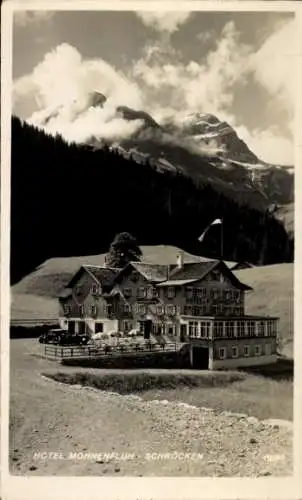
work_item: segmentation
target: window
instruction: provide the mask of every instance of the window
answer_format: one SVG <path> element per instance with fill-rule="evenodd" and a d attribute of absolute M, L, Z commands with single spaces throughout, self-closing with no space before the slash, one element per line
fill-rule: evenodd
<path fill-rule="evenodd" d="M 189 299 L 193 297 L 193 288 L 191 287 L 186 287 L 186 295 L 187 299 Z"/>
<path fill-rule="evenodd" d="M 255 336 L 255 321 L 248 321 L 247 325 L 248 335 L 251 336 Z"/>
<path fill-rule="evenodd" d="M 195 316 L 200 316 L 201 312 L 200 308 L 196 306 L 193 306 L 192 309 L 192 315 Z"/>
<path fill-rule="evenodd" d="M 225 359 L 226 357 L 226 348 L 224 347 L 220 348 L 219 347 L 218 354 L 219 358 L 221 359 Z"/>
<path fill-rule="evenodd" d="M 71 309 L 69 305 L 67 304 L 65 304 L 63 310 L 64 308 L 64 313 L 65 315 L 69 315 L 70 313 L 70 309 Z"/>
<path fill-rule="evenodd" d="M 162 335 L 164 333 L 163 326 L 162 324 L 155 324 L 157 323 L 153 324 L 153 334 L 156 335 Z"/>
<path fill-rule="evenodd" d="M 258 321 L 258 335 L 260 336 L 264 336 L 265 332 L 265 323 L 264 321 L 260 321 L 259 323 Z"/>
<path fill-rule="evenodd" d="M 103 332 L 103 323 L 99 322 L 96 322 L 95 325 L 95 333 Z"/>
<path fill-rule="evenodd" d="M 185 306 L 184 309 L 184 314 L 190 316 L 192 315 L 192 307 L 190 306 Z"/>
<path fill-rule="evenodd" d="M 257 344 L 259 345 L 255 345 L 255 351 L 254 351 L 256 356 L 260 356 L 262 352 L 261 351 L 261 345 Z"/>
<path fill-rule="evenodd" d="M 91 316 L 96 316 L 97 312 L 97 308 L 96 305 L 92 305 L 91 308 Z"/>
<path fill-rule="evenodd" d="M 245 331 L 245 322 L 243 321 L 237 321 L 237 336 L 240 337 L 244 337 Z"/>
<path fill-rule="evenodd" d="M 123 307 L 123 312 L 126 313 L 130 313 L 131 311 L 131 306 L 128 304 L 124 304 Z"/>
<path fill-rule="evenodd" d="M 132 328 L 132 323 L 129 321 L 123 321 L 122 328 L 124 332 L 129 332 Z"/>
<path fill-rule="evenodd" d="M 175 288 L 173 286 L 169 286 L 167 290 L 167 297 L 170 298 L 174 298 L 175 296 Z"/>
<path fill-rule="evenodd" d="M 143 298 L 147 297 L 146 296 L 146 291 L 145 287 L 139 287 L 138 292 L 138 297 Z"/>
<path fill-rule="evenodd" d="M 271 355 L 272 353 L 272 347 L 270 343 L 266 343 L 265 346 L 265 354 L 267 355 Z"/>
<path fill-rule="evenodd" d="M 111 316 L 113 311 L 113 309 L 112 304 L 108 304 L 107 306 L 106 304 L 106 312 L 107 316 Z"/>
<path fill-rule="evenodd" d="M 238 347 L 236 346 L 232 346 L 232 356 L 233 358 L 237 358 L 238 356 Z"/>
<path fill-rule="evenodd" d="M 212 293 L 212 295 L 214 299 L 218 299 L 219 297 L 219 290 L 217 288 L 213 288 Z"/>
<path fill-rule="evenodd" d="M 164 307 L 161 305 L 157 305 L 156 310 L 157 314 L 159 315 L 163 315 L 164 313 Z"/>
<path fill-rule="evenodd" d="M 233 308 L 233 312 L 235 316 L 241 316 L 242 314 L 241 308 L 240 306 L 236 306 Z"/>
<path fill-rule="evenodd" d="M 154 294 L 153 290 L 153 286 L 149 286 L 146 291 L 147 293 L 146 292 L 147 298 L 151 299 L 152 297 L 153 299 Z"/>
<path fill-rule="evenodd" d="M 227 321 L 226 324 L 226 336 L 230 338 L 233 338 L 234 336 L 234 321 Z"/>
<path fill-rule="evenodd" d="M 175 335 L 175 325 L 171 324 L 167 324 L 166 327 L 166 331 L 167 335 Z"/>
<path fill-rule="evenodd" d="M 232 291 L 229 289 L 228 288 L 225 292 L 225 296 L 226 300 L 230 300 L 232 296 Z"/>
<path fill-rule="evenodd" d="M 139 277 L 138 273 L 137 271 L 133 271 L 131 275 L 131 277 L 130 277 L 133 282 L 137 282 Z"/>
<path fill-rule="evenodd" d="M 249 356 L 250 352 L 250 347 L 249 345 L 245 345 L 244 347 L 244 351 L 243 352 L 245 357 Z"/>
<path fill-rule="evenodd" d="M 79 306 L 79 313 L 80 315 L 84 315 L 85 311 L 85 309 L 83 305 Z"/>
<path fill-rule="evenodd" d="M 198 335 L 198 322 L 196 321 L 189 321 L 189 336 L 192 337 L 197 337 Z"/>
<path fill-rule="evenodd" d="M 206 321 L 202 321 L 201 323 L 200 321 L 200 336 L 203 338 L 208 338 L 210 333 L 210 322 Z"/>
<path fill-rule="evenodd" d="M 146 312 L 146 308 L 144 304 L 139 304 L 138 309 L 138 313 L 141 314 L 145 314 Z"/>
<path fill-rule="evenodd" d="M 213 315 L 217 315 L 218 311 L 218 307 L 215 303 L 212 307 L 212 313 Z"/>
<path fill-rule="evenodd" d="M 132 293 L 132 292 L 131 288 L 124 288 L 123 293 L 126 298 L 131 297 Z"/>
<path fill-rule="evenodd" d="M 166 313 L 169 315 L 175 315 L 175 306 L 173 305 L 168 305 L 166 308 Z"/>
<path fill-rule="evenodd" d="M 82 286 L 78 284 L 77 286 L 76 284 L 75 291 L 76 295 L 79 295 L 81 293 L 82 287 Z"/>
<path fill-rule="evenodd" d="M 217 338 L 222 337 L 223 335 L 223 323 L 222 321 L 216 322 L 215 320 L 214 325 L 214 337 Z"/>
<path fill-rule="evenodd" d="M 218 314 L 222 315 L 224 310 L 224 308 L 223 304 L 219 304 L 218 307 Z"/>
<path fill-rule="evenodd" d="M 93 283 L 91 291 L 93 295 L 97 295 L 99 290 L 99 289 L 98 285 L 94 284 Z"/>
<path fill-rule="evenodd" d="M 218 270 L 213 270 L 211 274 L 211 276 L 212 280 L 217 281 L 221 280 L 220 279 L 220 271 Z"/>

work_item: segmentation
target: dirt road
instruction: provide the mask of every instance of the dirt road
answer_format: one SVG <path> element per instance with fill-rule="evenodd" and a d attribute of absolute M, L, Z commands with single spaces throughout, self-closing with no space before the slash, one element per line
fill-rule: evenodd
<path fill-rule="evenodd" d="M 204 476 L 235 476 L 290 475 L 292 471 L 292 433 L 290 429 L 263 424 L 256 419 L 215 412 L 207 409 L 199 409 L 182 404 L 162 401 L 143 401 L 137 397 L 121 395 L 73 386 L 66 386 L 42 377 L 40 373 L 54 368 L 54 363 L 29 356 L 30 341 L 14 340 L 11 344 L 11 356 L 12 364 L 11 381 L 10 466 L 12 474 L 45 475 L 117 475 Z"/>

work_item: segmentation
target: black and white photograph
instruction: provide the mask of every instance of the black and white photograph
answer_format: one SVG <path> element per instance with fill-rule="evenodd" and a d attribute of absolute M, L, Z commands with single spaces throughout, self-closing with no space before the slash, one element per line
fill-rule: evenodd
<path fill-rule="evenodd" d="M 287 9 L 229 9 L 221 3 L 211 10 L 174 7 L 146 10 L 137 8 L 103 9 L 99 1 L 94 9 L 75 9 L 69 1 L 65 8 L 29 9 L 13 10 L 11 50 L 12 67 L 9 118 L 10 194 L 9 275 L 9 358 L 8 473 L 12 476 L 139 478 L 294 478 L 294 371 L 295 140 L 298 57 L 298 19 L 292 2 Z"/>

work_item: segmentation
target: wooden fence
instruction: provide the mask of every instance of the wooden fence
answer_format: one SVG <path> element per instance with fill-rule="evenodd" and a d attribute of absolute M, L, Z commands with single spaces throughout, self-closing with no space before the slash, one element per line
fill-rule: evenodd
<path fill-rule="evenodd" d="M 87 357 L 91 358 L 100 357 L 106 357 L 130 355 L 169 352 L 177 352 L 180 348 L 181 344 L 176 342 L 172 342 L 161 345 L 162 344 L 142 344 L 138 346 L 127 346 L 123 345 L 109 346 L 60 346 L 48 344 L 44 344 L 44 353 L 46 357 L 63 359 L 64 358 L 78 358 Z"/>

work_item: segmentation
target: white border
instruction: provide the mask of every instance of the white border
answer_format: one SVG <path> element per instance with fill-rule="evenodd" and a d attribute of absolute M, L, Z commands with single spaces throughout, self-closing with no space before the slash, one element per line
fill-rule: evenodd
<path fill-rule="evenodd" d="M 302 462 L 302 387 L 301 383 L 302 367 L 297 361 L 301 359 L 302 347 L 302 336 L 299 331 L 302 323 L 301 307 L 302 301 L 302 289 L 298 278 L 300 274 L 299 259 L 302 251 L 299 231 L 301 227 L 302 199 L 298 192 L 301 180 L 302 168 L 302 126 L 302 88 L 302 6 L 300 2 L 282 1 L 257 1 L 247 2 L 243 0 L 236 2 L 225 0 L 221 1 L 176 1 L 172 2 L 156 1 L 117 1 L 105 2 L 87 0 L 81 1 L 21 1 L 17 2 L 5 1 L 2 6 L 1 27 L 1 129 L 2 133 L 1 150 L 1 337 L 1 367 L 2 371 L 1 384 L 1 498 L 13 500 L 84 499 L 149 499 L 161 498 L 174 500 L 188 498 L 192 500 L 225 498 L 256 499 L 287 499 L 302 498 L 302 482 L 299 478 Z M 8 445 L 9 363 L 9 335 L 10 293 L 9 284 L 10 232 L 10 142 L 11 110 L 12 56 L 12 12 L 19 9 L 36 10 L 152 10 L 233 11 L 272 11 L 295 12 L 299 23 L 300 33 L 298 33 L 296 51 L 298 64 L 295 148 L 295 173 L 296 177 L 295 204 L 295 328 L 294 349 L 295 355 L 294 426 L 294 476 L 290 478 L 261 478 L 257 479 L 231 478 L 150 478 L 42 477 L 18 477 L 9 475 L 7 453 Z"/>

